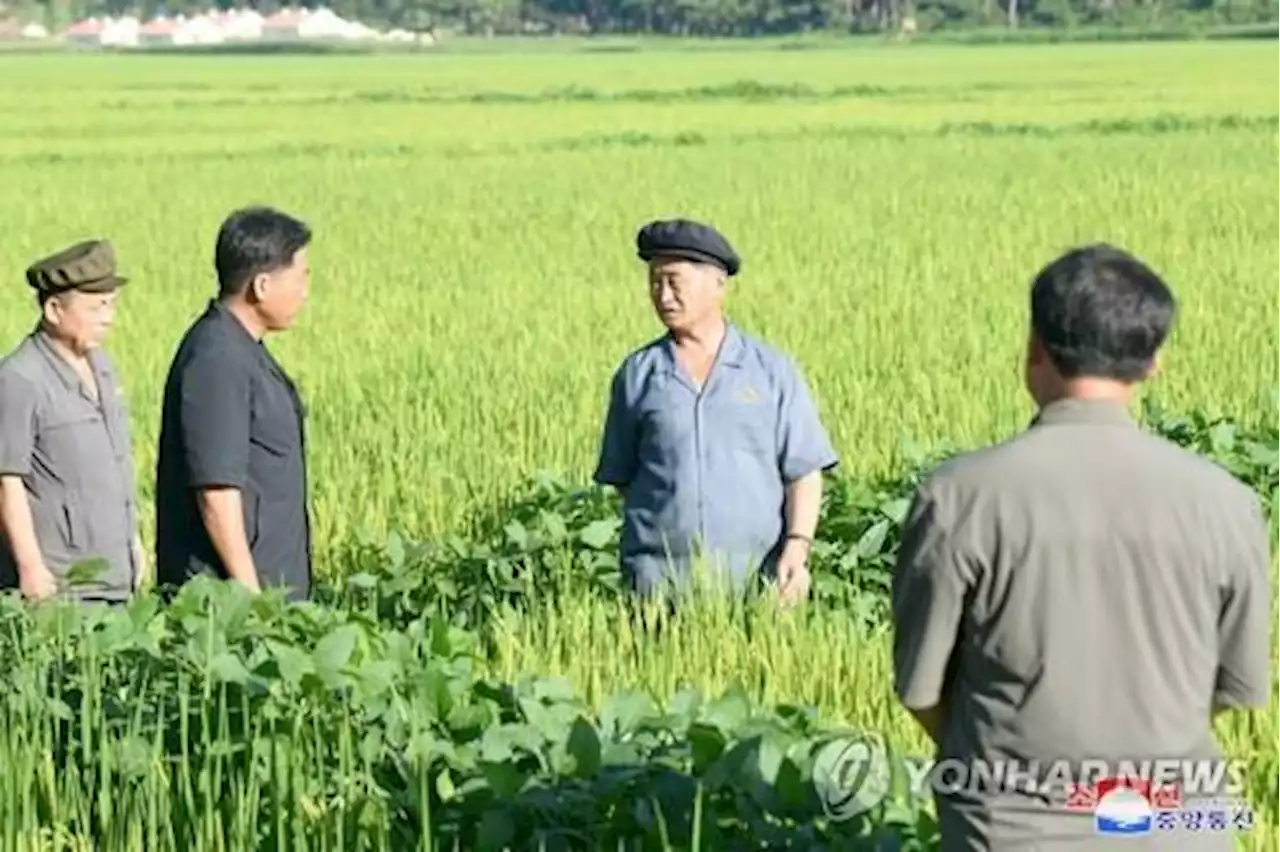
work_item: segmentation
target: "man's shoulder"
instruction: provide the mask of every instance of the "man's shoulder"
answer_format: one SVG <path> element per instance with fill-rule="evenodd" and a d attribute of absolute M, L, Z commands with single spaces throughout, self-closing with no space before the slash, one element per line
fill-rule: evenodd
<path fill-rule="evenodd" d="M 923 481 L 923 490 L 934 495 L 975 493 L 1003 485 L 1036 489 L 1070 462 L 1072 448 L 1061 445 L 1062 435 L 1052 430 L 1032 427 L 991 445 L 958 453 L 939 464 Z M 1164 485 L 1167 491 L 1211 502 L 1224 502 L 1234 507 L 1248 507 L 1258 502 L 1255 492 L 1224 468 L 1199 453 L 1140 427 L 1124 432 L 1123 444 L 1117 445 L 1116 454 L 1131 471 L 1140 471 Z"/>
<path fill-rule="evenodd" d="M 173 368 L 178 377 L 194 365 L 215 361 L 230 370 L 245 361 L 242 343 L 219 317 L 210 311 L 196 318 L 188 327 L 179 342 L 174 355 Z"/>
<path fill-rule="evenodd" d="M 735 331 L 739 338 L 742 356 L 770 369 L 791 369 L 795 363 L 794 357 L 780 347 L 768 341 L 762 336 L 755 333 L 745 331 L 735 326 Z"/>
<path fill-rule="evenodd" d="M 621 377 L 631 377 L 651 371 L 665 358 L 664 348 L 667 340 L 666 335 L 660 335 L 630 350 L 620 361 L 615 371 L 615 375 Z"/>
<path fill-rule="evenodd" d="M 41 384 L 41 376 L 44 365 L 44 358 L 38 350 L 32 337 L 27 336 L 10 351 L 0 357 L 0 378 L 7 386 L 20 388 L 37 387 Z"/>
<path fill-rule="evenodd" d="M 1206 456 L 1163 436 L 1143 429 L 1139 434 L 1140 440 L 1169 480 L 1212 502 L 1220 501 L 1236 507 L 1256 507 L 1260 498 L 1256 492 L 1224 467 Z"/>

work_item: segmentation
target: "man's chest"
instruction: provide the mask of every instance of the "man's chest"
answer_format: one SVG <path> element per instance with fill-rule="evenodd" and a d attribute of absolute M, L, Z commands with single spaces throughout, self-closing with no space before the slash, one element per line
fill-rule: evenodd
<path fill-rule="evenodd" d="M 87 392 L 57 386 L 46 395 L 36 410 L 34 450 L 40 460 L 40 469 L 68 486 L 98 480 L 114 474 L 116 467 L 109 462 L 127 463 L 130 451 L 127 415 L 121 400 L 116 399 L 114 386 L 103 384 L 96 398 Z"/>
<path fill-rule="evenodd" d="M 765 457 L 775 456 L 779 422 L 779 407 L 775 391 L 768 383 L 741 371 L 726 371 L 720 375 L 709 375 L 700 389 L 686 376 L 663 374 L 653 376 L 636 405 L 641 451 L 656 457 L 715 452 L 716 448 L 737 450 Z"/>
<path fill-rule="evenodd" d="M 249 436 L 252 443 L 276 456 L 293 456 L 300 455 L 304 428 L 304 414 L 300 399 L 291 384 L 281 377 L 272 373 L 262 373 L 252 382 L 249 404 Z"/>

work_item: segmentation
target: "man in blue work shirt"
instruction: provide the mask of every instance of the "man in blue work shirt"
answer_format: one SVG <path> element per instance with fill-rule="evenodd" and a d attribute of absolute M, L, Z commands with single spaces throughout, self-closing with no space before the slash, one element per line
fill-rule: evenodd
<path fill-rule="evenodd" d="M 662 586 L 687 584 L 693 564 L 704 564 L 715 581 L 742 592 L 758 574 L 775 580 L 784 604 L 807 597 L 810 581 L 807 564 L 821 504 L 822 474 L 838 462 L 802 374 L 789 357 L 747 335 L 726 320 L 723 303 L 726 279 L 738 273 L 741 259 L 723 235 L 708 225 L 681 219 L 651 222 L 638 232 L 637 255 L 648 264 L 650 299 L 667 333 L 628 355 L 613 377 L 595 480 L 619 488 L 626 498 L 620 560 L 625 579 L 639 594 L 650 595 Z"/>

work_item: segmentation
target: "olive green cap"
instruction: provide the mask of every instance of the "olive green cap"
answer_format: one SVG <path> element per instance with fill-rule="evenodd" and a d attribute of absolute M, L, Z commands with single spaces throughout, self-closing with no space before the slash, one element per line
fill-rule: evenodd
<path fill-rule="evenodd" d="M 26 273 L 28 284 L 40 293 L 52 295 L 71 290 L 93 293 L 110 292 L 127 283 L 128 279 L 117 274 L 114 249 L 107 240 L 89 240 L 72 246 L 31 264 Z"/>

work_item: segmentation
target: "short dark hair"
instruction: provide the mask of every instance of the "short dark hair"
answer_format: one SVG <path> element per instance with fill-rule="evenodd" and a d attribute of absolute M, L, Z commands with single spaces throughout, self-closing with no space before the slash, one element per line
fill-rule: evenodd
<path fill-rule="evenodd" d="M 215 250 L 215 264 L 221 297 L 240 293 L 255 276 L 288 266 L 297 252 L 309 244 L 311 237 L 310 227 L 296 218 L 272 208 L 263 206 L 251 206 L 234 211 L 223 222 L 218 232 Z"/>
<path fill-rule="evenodd" d="M 1123 250 L 1104 243 L 1074 248 L 1042 269 L 1036 276 L 1031 291 L 1031 323 L 1036 334 L 1058 372 L 1067 378 L 1098 377 L 1133 383 L 1142 379 L 1173 326 L 1177 309 L 1172 291 L 1150 267 Z"/>

